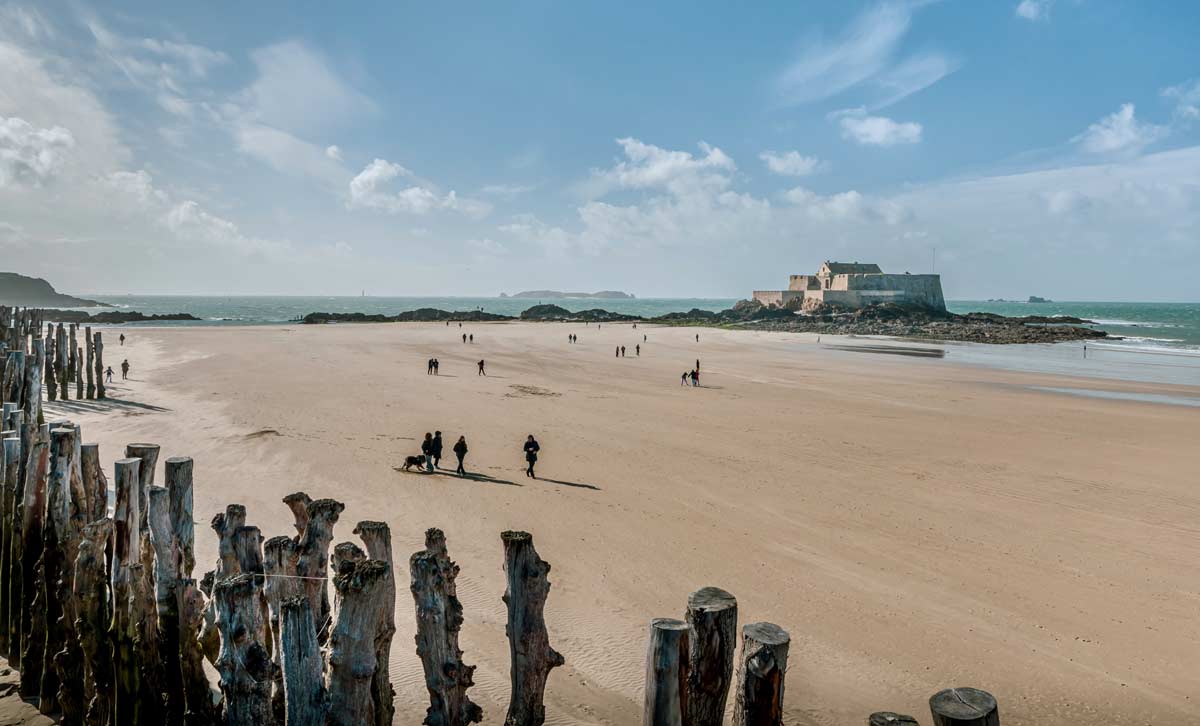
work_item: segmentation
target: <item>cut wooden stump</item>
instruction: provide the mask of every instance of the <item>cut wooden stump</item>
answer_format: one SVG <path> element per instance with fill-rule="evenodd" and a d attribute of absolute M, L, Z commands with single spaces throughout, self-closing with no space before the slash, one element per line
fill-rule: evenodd
<path fill-rule="evenodd" d="M 259 635 L 263 630 L 259 603 L 260 589 L 253 574 L 243 573 L 216 582 L 214 586 L 218 628 L 221 636 L 221 649 L 216 666 L 221 676 L 220 685 L 224 698 L 224 723 L 230 726 L 263 726 L 271 724 L 270 693 L 272 663 L 267 650 Z"/>
<path fill-rule="evenodd" d="M 264 594 L 268 607 L 272 658 L 275 665 L 272 690 L 272 711 L 277 721 L 283 723 L 285 714 L 286 700 L 282 671 L 282 606 L 284 602 L 302 596 L 303 592 L 296 574 L 296 544 L 293 538 L 285 536 L 277 536 L 266 541 L 263 546 L 265 579 Z M 311 625 L 311 611 L 308 618 Z M 314 648 L 316 647 L 314 631 Z"/>
<path fill-rule="evenodd" d="M 193 461 L 191 457 L 170 457 L 164 463 L 165 486 L 169 492 L 169 516 L 176 552 L 176 569 L 180 578 L 188 579 L 192 577 L 195 565 L 194 550 L 193 475 Z"/>
<path fill-rule="evenodd" d="M 689 660 L 689 625 L 683 621 L 667 618 L 655 618 L 651 623 L 646 669 L 643 717 L 643 726 L 683 726 L 687 712 L 687 691 Z"/>
<path fill-rule="evenodd" d="M 327 723 L 331 726 L 359 726 L 375 722 L 371 686 L 376 667 L 375 639 L 385 604 L 386 583 L 390 568 L 385 562 L 367 559 L 359 562 L 334 578 L 334 586 L 339 596 L 340 606 L 329 639 L 329 706 Z"/>
<path fill-rule="evenodd" d="M 482 708 L 470 700 L 466 690 L 474 685 L 473 678 L 475 667 L 464 663 L 458 641 L 459 633 L 463 620 L 462 606 L 456 595 L 455 580 L 460 568 L 448 557 L 443 531 L 435 528 L 426 531 L 425 549 L 414 553 L 410 559 L 411 591 L 415 602 L 417 630 L 415 639 L 417 653 L 422 663 L 430 703 L 424 723 L 445 726 L 461 726 L 482 721 Z"/>
<path fill-rule="evenodd" d="M 106 390 L 104 384 L 103 344 L 102 339 L 102 333 L 98 331 L 93 335 L 94 366 L 96 381 L 96 395 L 97 399 L 106 399 Z"/>
<path fill-rule="evenodd" d="M 689 632 L 689 655 L 687 705 L 690 726 L 722 726 L 728 693 L 733 677 L 734 656 L 737 646 L 737 601 L 733 595 L 722 589 L 714 587 L 705 587 L 692 593 L 688 599 L 686 619 L 691 628 Z"/>
<path fill-rule="evenodd" d="M 76 600 L 76 631 L 79 635 L 82 655 L 82 682 L 85 713 L 83 722 L 89 726 L 107 726 L 111 713 L 113 680 L 111 647 L 107 632 L 111 619 L 105 550 L 113 531 L 113 519 L 103 518 L 85 525 L 82 535 L 74 568 L 73 594 Z"/>
<path fill-rule="evenodd" d="M 217 565 L 214 575 L 217 582 L 237 574 L 241 573 L 237 552 L 234 545 L 234 536 L 237 530 L 245 525 L 246 515 L 246 509 L 244 505 L 238 504 L 228 504 L 224 513 L 218 513 L 211 521 L 211 526 L 218 536 L 218 558 Z"/>
<path fill-rule="evenodd" d="M 774 624 L 759 621 L 743 627 L 743 648 L 739 670 L 733 722 L 734 726 L 778 726 L 782 723 L 784 686 L 790 637 L 786 631 Z"/>
<path fill-rule="evenodd" d="M 297 538 L 303 535 L 309 521 L 308 506 L 312 501 L 311 497 L 304 492 L 295 492 L 284 497 L 282 501 L 287 505 L 293 514 L 294 518 L 294 527 L 297 532 Z"/>
<path fill-rule="evenodd" d="M 390 655 L 392 640 L 395 632 L 396 584 L 390 528 L 386 523 L 375 521 L 360 521 L 353 530 L 363 541 L 370 559 L 386 562 L 390 566 L 385 589 L 385 610 L 376 635 L 376 648 L 377 666 L 372 685 L 372 697 L 375 709 L 375 726 L 389 726 L 393 722 L 395 710 L 395 692 L 390 680 Z"/>
<path fill-rule="evenodd" d="M 216 661 L 219 655 L 220 643 L 220 638 L 216 623 L 215 601 L 213 599 L 213 589 L 216 579 L 214 570 L 210 570 L 203 576 L 198 585 L 199 590 L 204 594 L 208 604 L 204 609 L 201 616 L 201 628 L 198 641 L 203 657 L 215 666 Z"/>
<path fill-rule="evenodd" d="M 991 694 L 985 691 L 968 687 L 944 689 L 931 697 L 929 702 L 934 726 L 1000 726 L 997 701 Z"/>
<path fill-rule="evenodd" d="M 22 516 L 21 549 L 22 592 L 20 605 L 21 617 L 21 671 L 20 692 L 23 697 L 32 698 L 39 694 L 45 647 L 46 627 L 44 610 L 39 596 L 42 585 L 41 561 L 43 545 L 42 533 L 45 517 L 50 455 L 48 426 L 42 424 L 33 440 L 27 465 Z"/>
<path fill-rule="evenodd" d="M 12 530 L 9 555 L 11 573 L 7 598 L 9 615 L 9 647 L 7 653 L 9 665 L 19 670 L 23 648 L 24 627 L 26 622 L 24 618 L 24 574 L 23 565 L 24 535 L 22 529 L 25 515 L 26 475 L 33 442 L 33 427 L 28 422 L 28 415 L 23 412 L 20 416 L 14 416 L 20 452 L 14 490 L 12 496 L 13 508 L 9 522 Z M 11 473 L 6 470 L 6 477 Z"/>
<path fill-rule="evenodd" d="M 304 595 L 287 599 L 281 606 L 281 661 L 285 702 L 285 726 L 325 726 L 328 701 L 323 679 L 323 663 L 309 601 Z"/>
<path fill-rule="evenodd" d="M 69 390 L 68 357 L 69 353 L 67 332 L 63 325 L 59 323 L 56 330 L 55 339 L 55 374 L 59 387 L 59 399 L 63 401 L 69 401 Z"/>
<path fill-rule="evenodd" d="M 877 712 L 870 715 L 868 719 L 868 726 L 919 726 L 919 722 L 914 717 L 892 712 Z"/>
<path fill-rule="evenodd" d="M 4 488 L 0 494 L 0 558 L 0 654 L 8 655 L 14 645 L 11 639 L 12 633 L 10 614 L 10 593 L 12 589 L 15 570 L 13 566 L 12 553 L 14 530 L 13 521 L 17 511 L 17 479 L 21 454 L 20 438 L 11 431 L 6 431 L 2 442 L 3 452 L 0 457 L 4 463 L 0 471 L 0 484 Z"/>
<path fill-rule="evenodd" d="M 94 340 L 91 327 L 86 325 L 84 336 L 84 347 L 86 356 L 86 399 L 94 401 L 96 392 L 94 373 Z"/>
<path fill-rule="evenodd" d="M 69 653 L 61 659 L 60 654 L 74 639 L 73 628 L 74 617 L 69 606 L 71 598 L 70 575 L 75 547 L 69 545 L 72 535 L 70 522 L 72 461 L 75 449 L 75 428 L 63 425 L 50 431 L 50 473 L 47 491 L 47 508 L 43 531 L 42 586 L 41 600 L 46 624 L 43 669 L 40 683 L 39 712 L 49 715 L 63 711 L 65 717 L 73 722 L 81 721 L 82 705 L 76 698 L 65 704 L 60 702 L 59 689 L 64 675 L 77 677 L 78 654 Z"/>
<path fill-rule="evenodd" d="M 113 551 L 111 567 L 112 589 L 112 618 L 110 634 L 113 650 L 114 686 L 113 705 L 113 724 L 141 724 L 141 670 L 137 659 L 136 634 L 136 617 L 141 608 L 137 598 L 141 577 L 141 538 L 138 530 L 139 514 L 140 458 L 125 458 L 115 462 L 114 484 L 115 488 Z"/>
<path fill-rule="evenodd" d="M 156 467 L 160 452 L 160 446 L 156 444 L 144 443 L 133 443 L 126 446 L 125 454 L 126 458 L 137 458 L 142 461 L 139 471 L 140 476 L 138 493 L 140 518 L 138 531 L 148 536 L 149 532 L 148 523 L 148 517 L 149 513 L 148 500 L 149 489 L 154 483 Z"/>
<path fill-rule="evenodd" d="M 162 685 L 166 702 L 165 722 L 174 726 L 182 723 L 185 709 L 180 654 L 181 647 L 180 632 L 177 557 L 170 515 L 170 492 L 164 487 L 151 486 L 148 497 L 149 509 L 148 524 L 150 531 L 150 541 L 154 554 L 155 607 L 158 625 L 159 649 L 164 677 Z"/>
<path fill-rule="evenodd" d="M 218 722 L 219 710 L 214 706 L 211 687 L 203 666 L 203 654 L 198 640 L 200 635 L 206 604 L 203 596 L 195 581 L 189 578 L 180 580 L 178 586 L 180 598 L 180 635 L 181 639 L 180 664 L 185 703 L 184 722 L 186 726 L 209 726 Z"/>
<path fill-rule="evenodd" d="M 544 691 L 549 672 L 564 663 L 563 657 L 550 647 L 543 612 L 550 585 L 546 578 L 551 566 L 539 557 L 528 532 L 504 531 L 501 536 L 505 553 L 506 590 L 503 599 L 507 606 L 506 634 L 509 640 L 511 664 L 510 669 L 511 695 L 505 722 L 506 726 L 540 726 L 545 722 Z"/>
<path fill-rule="evenodd" d="M 301 580 L 306 595 L 309 599 L 318 633 L 318 641 L 324 643 L 329 626 L 330 605 L 327 582 L 329 555 L 329 548 L 333 538 L 333 529 L 345 505 L 333 499 L 310 500 L 305 508 L 307 520 L 297 543 L 297 575 L 306 579 Z M 302 492 L 285 497 L 285 502 L 294 501 Z"/>
<path fill-rule="evenodd" d="M 108 499 L 108 482 L 103 470 L 99 452 L 99 445 L 95 443 L 87 443 L 81 445 L 81 471 L 84 489 L 87 493 L 89 505 L 87 519 L 89 523 L 107 517 Z"/>

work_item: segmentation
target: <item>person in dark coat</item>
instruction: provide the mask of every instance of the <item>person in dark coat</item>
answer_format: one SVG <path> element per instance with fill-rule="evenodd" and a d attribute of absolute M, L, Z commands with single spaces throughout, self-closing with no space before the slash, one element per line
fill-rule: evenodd
<path fill-rule="evenodd" d="M 442 434 L 440 431 L 436 431 L 431 443 L 431 450 L 434 468 L 440 468 L 440 460 L 443 448 Z"/>
<path fill-rule="evenodd" d="M 461 436 L 453 447 L 453 451 L 457 458 L 458 463 L 456 473 L 461 476 L 465 475 L 464 460 L 468 450 L 467 442 L 465 440 L 465 436 Z"/>
<path fill-rule="evenodd" d="M 433 458 L 433 441 L 432 434 L 427 432 L 421 445 L 421 450 L 426 459 L 426 471 L 431 473 L 434 471 Z"/>
<path fill-rule="evenodd" d="M 534 467 L 538 458 L 538 453 L 540 450 L 540 446 L 532 434 L 529 434 L 524 445 L 525 458 L 527 462 L 527 466 L 526 475 L 531 478 L 536 478 Z"/>

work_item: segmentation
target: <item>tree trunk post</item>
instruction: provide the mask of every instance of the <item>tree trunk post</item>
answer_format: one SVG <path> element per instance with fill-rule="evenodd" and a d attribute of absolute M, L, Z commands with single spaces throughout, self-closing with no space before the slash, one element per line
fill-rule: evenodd
<path fill-rule="evenodd" d="M 377 521 L 360 521 L 354 529 L 364 543 L 369 558 L 386 562 L 389 568 L 385 589 L 385 609 L 376 638 L 377 667 L 372 687 L 372 696 L 375 709 L 375 726 L 390 726 L 394 718 L 395 708 L 395 693 L 390 681 L 390 654 L 392 641 L 395 631 L 396 587 L 390 527 L 386 523 Z"/>
<path fill-rule="evenodd" d="M 101 331 L 97 331 L 93 337 L 93 343 L 96 381 L 97 399 L 102 400 L 106 398 L 106 391 L 104 383 L 103 344 Z"/>
<path fill-rule="evenodd" d="M 32 352 L 26 357 L 24 393 L 23 401 L 26 421 L 32 425 L 38 425 L 42 419 L 42 404 L 43 380 L 45 364 L 45 343 L 40 339 L 33 339 L 32 344 Z"/>
<path fill-rule="evenodd" d="M 164 463 L 165 484 L 170 496 L 170 520 L 177 557 L 176 567 L 179 578 L 189 579 L 192 577 L 195 565 L 194 550 L 193 470 L 193 461 L 191 457 L 170 457 Z"/>
<path fill-rule="evenodd" d="M 256 593 L 256 604 L 260 611 L 257 621 L 263 629 L 254 636 L 261 642 L 269 655 L 273 654 L 273 642 L 268 628 L 269 618 L 269 610 L 264 594 L 264 562 L 262 546 L 263 539 L 260 529 L 255 526 L 242 526 L 235 531 L 233 540 L 239 563 L 240 573 L 253 575 L 255 579 Z"/>
<path fill-rule="evenodd" d="M 240 573 L 240 566 L 234 544 L 234 535 L 237 529 L 245 525 L 246 513 L 245 506 L 240 504 L 228 504 L 224 513 L 219 513 L 212 518 L 211 526 L 218 536 L 218 560 L 215 572 L 215 582 Z"/>
<path fill-rule="evenodd" d="M 63 324 L 59 323 L 56 330 L 55 343 L 55 369 L 56 379 L 59 385 L 59 398 L 63 401 L 69 401 L 69 377 L 68 362 L 69 354 L 67 334 Z"/>
<path fill-rule="evenodd" d="M 549 672 L 565 662 L 562 656 L 550 647 L 543 612 L 550 585 L 546 578 L 551 566 L 539 557 L 529 532 L 506 531 L 501 534 L 505 555 L 506 590 L 503 599 L 507 606 L 506 634 L 509 640 L 511 664 L 510 669 L 511 693 L 505 726 L 540 726 L 545 722 L 544 691 Z"/>
<path fill-rule="evenodd" d="M 329 639 L 329 706 L 327 722 L 329 726 L 359 726 L 374 723 L 374 710 L 372 698 L 372 682 L 377 667 L 375 641 L 386 600 L 386 583 L 390 568 L 385 562 L 370 559 L 360 561 L 334 577 L 334 585 L 339 595 L 340 605 Z"/>
<path fill-rule="evenodd" d="M 84 330 L 84 344 L 86 363 L 86 400 L 94 400 L 96 391 L 94 375 L 94 340 L 91 327 L 87 325 Z"/>
<path fill-rule="evenodd" d="M 329 547 L 333 537 L 333 529 L 345 505 L 332 499 L 319 499 L 309 502 L 306 508 L 307 520 L 303 534 L 299 538 L 297 549 L 297 574 L 308 579 L 302 580 L 305 593 L 309 599 L 318 633 L 318 642 L 324 642 L 323 634 L 328 630 L 330 609 L 327 582 Z"/>
<path fill-rule="evenodd" d="M 46 580 L 47 636 L 42 686 L 43 696 L 39 703 L 39 710 L 46 714 L 61 712 L 66 723 L 81 723 L 85 707 L 80 686 L 82 655 L 74 628 L 76 618 L 73 594 L 74 566 L 84 523 L 82 483 L 76 458 L 78 431 L 72 424 L 51 430 L 51 473 L 48 494 L 47 526 L 44 535 L 44 563 Z"/>
<path fill-rule="evenodd" d="M 82 680 L 85 712 L 83 722 L 89 726 L 107 726 L 112 707 L 112 695 L 113 681 L 111 645 L 106 633 L 111 619 L 105 550 L 113 530 L 113 521 L 107 517 L 85 524 L 74 567 L 73 594 L 77 602 L 76 617 L 76 631 L 79 635 L 82 654 Z"/>
<path fill-rule="evenodd" d="M 217 616 L 217 625 L 221 635 L 221 649 L 216 668 L 221 676 L 220 685 L 224 698 L 224 723 L 228 726 L 264 726 L 272 723 L 270 703 L 271 662 L 264 643 L 258 638 L 263 629 L 258 599 L 260 592 L 255 575 L 243 573 L 216 582 L 214 588 Z"/>
<path fill-rule="evenodd" d="M 23 400 L 23 391 L 25 380 L 26 354 L 19 350 L 9 350 L 5 358 L 5 365 L 3 375 L 3 384 L 0 390 L 0 397 L 5 404 L 12 403 L 18 408 Z"/>
<path fill-rule="evenodd" d="M 95 443 L 89 443 L 81 445 L 81 471 L 84 489 L 88 493 L 89 509 L 87 519 L 89 523 L 106 517 L 108 513 L 108 482 L 103 470 L 99 453 L 99 445 Z"/>
<path fill-rule="evenodd" d="M 181 579 L 177 586 L 180 599 L 180 632 L 181 641 L 180 662 L 185 701 L 184 724 L 188 726 L 210 726 L 218 721 L 219 713 L 213 703 L 211 686 L 203 666 L 204 657 L 198 641 L 200 635 L 206 605 L 204 597 L 194 579 Z"/>
<path fill-rule="evenodd" d="M 113 647 L 114 686 L 113 703 L 113 724 L 128 724 L 141 725 L 140 698 L 140 670 L 134 643 L 136 624 L 135 618 L 140 607 L 136 606 L 137 581 L 141 579 L 141 540 L 138 528 L 139 514 L 140 458 L 125 458 L 115 462 L 114 484 L 115 488 L 113 551 L 111 568 L 112 590 L 112 620 L 110 636 Z"/>
<path fill-rule="evenodd" d="M 482 708 L 470 700 L 467 689 L 474 685 L 473 674 L 475 667 L 464 663 L 458 641 L 459 631 L 463 622 L 462 605 L 457 597 L 455 580 L 460 568 L 448 557 L 443 531 L 435 528 L 426 531 L 425 549 L 414 553 L 410 559 L 411 591 L 415 602 L 417 627 L 416 650 L 422 662 L 430 703 L 424 723 L 446 726 L 461 726 L 482 721 Z"/>
<path fill-rule="evenodd" d="M 198 637 L 198 643 L 204 659 L 209 661 L 214 667 L 219 656 L 220 638 L 216 623 L 216 607 L 213 595 L 213 589 L 216 579 L 214 570 L 208 570 L 198 584 L 198 588 L 205 596 L 207 603 L 201 614 L 200 633 Z"/>
<path fill-rule="evenodd" d="M 282 671 L 282 603 L 303 596 L 303 590 L 296 576 L 296 543 L 291 537 L 279 536 L 267 540 L 263 546 L 265 580 L 263 590 L 268 607 L 272 658 L 275 665 L 272 692 L 272 710 L 277 722 L 283 723 L 286 712 L 286 699 L 284 679 Z M 311 611 L 308 612 L 308 621 L 311 628 Z M 316 648 L 314 631 L 313 644 Z"/>
<path fill-rule="evenodd" d="M 687 712 L 687 692 L 689 660 L 689 625 L 683 621 L 669 618 L 656 618 L 651 621 L 645 680 L 643 726 L 683 726 Z"/>
<path fill-rule="evenodd" d="M 899 714 L 892 712 L 877 712 L 870 715 L 868 719 L 868 726 L 919 726 L 919 722 L 914 717 L 907 715 Z"/>
<path fill-rule="evenodd" d="M 281 633 L 280 644 L 283 689 L 285 700 L 284 726 L 325 726 L 328 702 L 323 677 L 324 666 L 308 597 L 298 596 L 284 601 L 281 606 Z"/>
<path fill-rule="evenodd" d="M 137 458 L 141 460 L 138 494 L 140 510 L 139 531 L 143 536 L 143 545 L 147 544 L 149 535 L 148 518 L 149 513 L 148 498 L 149 490 L 154 484 L 156 467 L 160 452 L 160 446 L 156 444 L 140 443 L 126 445 L 125 456 L 129 458 Z"/>
<path fill-rule="evenodd" d="M 975 688 L 961 687 L 942 690 L 931 697 L 929 702 L 934 726 L 999 726 L 1000 722 L 997 701 L 990 693 Z"/>
<path fill-rule="evenodd" d="M 304 492 L 295 492 L 284 497 L 282 501 L 287 505 L 293 514 L 294 518 L 294 526 L 297 531 L 297 537 L 302 537 L 309 521 L 308 506 L 312 501 L 311 497 Z"/>
<path fill-rule="evenodd" d="M 763 622 L 756 622 L 743 627 L 743 650 L 738 672 L 738 688 L 735 704 L 733 726 L 782 726 L 784 686 L 790 637 L 786 631 L 774 624 Z"/>
<path fill-rule="evenodd" d="M 81 347 L 76 348 L 73 343 L 73 348 L 75 360 L 73 363 L 73 375 L 75 376 L 76 390 L 76 400 L 84 400 L 84 379 L 80 365 L 83 357 L 83 352 Z"/>
<path fill-rule="evenodd" d="M 3 529 L 0 533 L 0 654 L 8 655 L 15 644 L 11 640 L 13 633 L 11 625 L 11 596 L 15 571 L 12 556 L 13 539 L 15 532 L 13 521 L 18 507 L 17 494 L 17 479 L 21 454 L 20 438 L 11 431 L 6 431 L 3 440 L 3 453 L 0 457 L 4 463 L 0 475 L 3 479 L 2 503 L 0 503 L 0 525 Z"/>
<path fill-rule="evenodd" d="M 76 333 L 76 324 L 73 323 L 68 326 L 69 328 L 68 336 L 69 340 L 67 362 L 67 377 L 70 382 L 77 382 L 77 377 L 78 363 Z"/>
<path fill-rule="evenodd" d="M 732 682 L 734 656 L 737 646 L 737 602 L 735 596 L 717 587 L 705 587 L 689 595 L 686 618 L 690 626 L 687 704 L 690 726 L 722 726 L 729 688 Z"/>
<path fill-rule="evenodd" d="M 19 454 L 15 485 L 12 494 L 12 508 L 9 523 L 12 533 L 9 553 L 10 569 L 9 591 L 7 596 L 9 615 L 9 647 L 7 653 L 9 665 L 19 670 L 23 646 L 24 628 L 23 591 L 24 585 L 23 562 L 23 531 L 25 492 L 25 479 L 33 442 L 31 431 L 33 427 L 26 421 L 22 421 L 16 429 L 19 442 Z M 14 423 L 18 418 L 27 420 L 27 415 L 14 416 Z"/>
<path fill-rule="evenodd" d="M 150 542 L 154 552 L 154 564 L 155 602 L 166 699 L 166 723 L 175 726 L 183 724 L 184 704 L 182 674 L 180 663 L 180 632 L 177 559 L 170 514 L 170 493 L 165 487 L 150 487 L 148 498 L 149 508 L 148 524 L 150 529 Z"/>
<path fill-rule="evenodd" d="M 44 360 L 44 369 L 42 373 L 48 401 L 53 402 L 57 400 L 59 388 L 56 378 L 56 369 L 57 365 L 55 349 L 56 344 L 52 324 L 48 324 L 47 334 L 43 342 Z"/>
<path fill-rule="evenodd" d="M 23 697 L 32 698 L 40 693 L 40 681 L 43 664 L 45 640 L 45 628 L 44 613 L 39 614 L 38 599 L 40 564 L 43 545 L 42 531 L 45 517 L 50 455 L 48 426 L 41 425 L 32 440 L 27 466 L 22 509 L 21 548 L 21 563 L 22 581 L 20 606 L 21 654 L 21 679 L 20 692 Z"/>

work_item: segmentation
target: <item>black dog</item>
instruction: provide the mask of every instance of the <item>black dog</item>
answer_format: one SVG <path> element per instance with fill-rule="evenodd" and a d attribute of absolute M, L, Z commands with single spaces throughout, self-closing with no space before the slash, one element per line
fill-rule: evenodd
<path fill-rule="evenodd" d="M 414 466 L 422 470 L 426 464 L 426 455 L 417 455 L 415 456 L 407 456 L 402 467 L 403 471 L 408 471 Z"/>

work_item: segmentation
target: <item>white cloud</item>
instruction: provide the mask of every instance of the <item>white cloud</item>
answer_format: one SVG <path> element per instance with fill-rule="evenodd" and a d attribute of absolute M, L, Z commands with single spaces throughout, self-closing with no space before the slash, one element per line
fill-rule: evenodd
<path fill-rule="evenodd" d="M 482 187 L 481 192 L 488 195 L 505 198 L 512 198 L 530 192 L 538 187 L 534 185 L 502 184 L 493 184 Z"/>
<path fill-rule="evenodd" d="M 912 214 L 903 205 L 884 199 L 868 198 L 854 189 L 829 195 L 820 195 L 802 187 L 796 187 L 785 192 L 782 196 L 793 207 L 802 211 L 813 219 L 821 221 L 882 221 L 890 225 L 898 224 L 910 218 Z"/>
<path fill-rule="evenodd" d="M 733 160 L 721 150 L 704 142 L 698 144 L 703 155 L 697 156 L 689 152 L 668 150 L 629 137 L 615 140 L 622 148 L 625 158 L 610 169 L 593 171 L 592 178 L 588 186 L 593 196 L 602 196 L 613 189 L 664 189 L 679 196 L 703 190 L 720 189 L 729 186 L 731 173 L 737 170 Z"/>
<path fill-rule="evenodd" d="M 335 145 L 331 145 L 325 148 L 325 155 L 331 159 L 339 162 L 343 160 L 342 152 L 339 146 Z"/>
<path fill-rule="evenodd" d="M 166 227 L 182 240 L 206 243 L 228 249 L 240 254 L 259 255 L 270 257 L 285 257 L 292 249 L 290 243 L 263 239 L 243 234 L 235 223 L 206 211 L 195 201 L 188 200 L 173 205 L 163 218 Z"/>
<path fill-rule="evenodd" d="M 443 195 L 425 186 L 416 183 L 394 192 L 384 190 L 390 181 L 400 178 L 413 178 L 412 172 L 399 164 L 376 158 L 350 181 L 348 207 L 377 209 L 393 214 L 404 213 L 422 215 L 438 209 L 451 209 L 476 217 L 486 216 L 491 210 L 491 206 L 484 202 L 459 197 L 453 190 Z"/>
<path fill-rule="evenodd" d="M 11 185 L 39 185 L 48 181 L 61 170 L 66 155 L 75 145 L 75 139 L 67 129 L 57 126 L 50 128 L 38 128 L 20 118 L 0 116 L 0 188 Z"/>
<path fill-rule="evenodd" d="M 1072 142 L 1078 143 L 1086 151 L 1099 154 L 1125 152 L 1136 153 L 1146 146 L 1166 136 L 1168 130 L 1162 126 L 1139 122 L 1135 116 L 1135 106 L 1131 103 L 1125 103 L 1115 112 L 1088 127 L 1084 132 L 1072 138 Z"/>
<path fill-rule="evenodd" d="M 140 47 L 158 56 L 175 60 L 183 63 L 194 76 L 204 77 L 212 67 L 228 63 L 230 59 L 225 53 L 194 44 L 149 38 L 144 38 L 137 42 Z"/>
<path fill-rule="evenodd" d="M 1048 20 L 1052 4 L 1052 0 L 1023 0 L 1015 7 L 1015 14 L 1019 17 L 1026 20 L 1033 21 Z"/>
<path fill-rule="evenodd" d="M 923 126 L 915 122 L 898 122 L 886 117 L 867 115 L 862 109 L 835 113 L 831 116 L 837 119 L 841 129 L 843 138 L 850 140 L 862 145 L 870 145 L 887 147 L 897 145 L 918 143 L 922 140 Z"/>
<path fill-rule="evenodd" d="M 791 106 L 827 99 L 854 89 L 860 90 L 867 98 L 865 104 L 874 109 L 886 107 L 937 82 L 957 69 L 958 61 L 935 50 L 898 61 L 900 44 L 911 28 L 914 10 L 927 3 L 920 0 L 886 0 L 876 4 L 859 14 L 837 40 L 831 43 L 817 39 L 808 43 L 803 53 L 776 79 L 775 86 L 780 102 Z"/>
<path fill-rule="evenodd" d="M 101 183 L 134 200 L 141 205 L 165 204 L 169 201 L 166 193 L 155 187 L 151 175 L 143 169 L 134 172 L 124 171 L 114 172 L 101 179 Z"/>
<path fill-rule="evenodd" d="M 228 124 L 238 151 L 257 159 L 286 174 L 314 179 L 339 192 L 343 188 L 349 173 L 327 150 L 303 140 L 285 131 L 270 126 L 239 120 Z"/>
<path fill-rule="evenodd" d="M 250 121 L 287 131 L 301 137 L 318 133 L 327 129 L 357 123 L 376 114 L 377 105 L 339 74 L 326 57 L 299 41 L 288 41 L 255 50 L 250 54 L 257 71 L 256 79 L 237 97 L 239 104 Z"/>
<path fill-rule="evenodd" d="M 505 245 L 487 237 L 479 239 L 471 239 L 467 241 L 467 245 L 475 254 L 478 259 L 483 259 L 508 255 L 510 251 Z"/>
<path fill-rule="evenodd" d="M 1166 88 L 1161 91 L 1163 97 L 1173 100 L 1175 104 L 1174 114 L 1177 119 L 1184 121 L 1200 120 L 1200 79 L 1194 79 L 1184 83 Z"/>
<path fill-rule="evenodd" d="M 787 176 L 807 176 L 824 169 L 827 165 L 819 159 L 815 157 L 801 155 L 799 152 L 793 150 L 784 152 L 766 151 L 760 153 L 759 157 L 767 166 L 770 171 L 776 174 Z"/>

